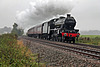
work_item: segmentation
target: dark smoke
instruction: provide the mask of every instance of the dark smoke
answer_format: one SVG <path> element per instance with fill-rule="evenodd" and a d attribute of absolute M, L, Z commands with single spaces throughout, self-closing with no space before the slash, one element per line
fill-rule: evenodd
<path fill-rule="evenodd" d="M 39 0 L 35 2 L 30 2 L 30 7 L 24 11 L 20 12 L 17 13 L 17 17 L 16 18 L 19 25 L 20 23 L 20 25 L 24 27 L 22 28 L 27 28 L 31 26 L 33 26 L 44 21 L 57 16 L 61 15 L 65 15 L 65 14 L 70 12 L 72 9 L 74 5 L 73 6 L 73 1 L 71 0 Z"/>

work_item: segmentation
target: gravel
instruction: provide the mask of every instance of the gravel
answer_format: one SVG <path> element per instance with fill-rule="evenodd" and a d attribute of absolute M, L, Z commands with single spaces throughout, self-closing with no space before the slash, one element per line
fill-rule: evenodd
<path fill-rule="evenodd" d="M 36 43 L 38 42 L 28 40 L 22 39 L 25 46 L 26 45 L 28 48 L 29 46 L 29 50 L 30 48 L 33 53 L 37 53 L 41 56 L 39 57 L 43 57 L 39 60 L 41 61 L 39 62 L 46 63 L 47 67 L 100 67 L 100 61 L 98 60 L 90 59 L 83 56 L 79 54 L 76 54 L 72 52 L 66 51 L 68 50 L 63 50 L 56 48 L 44 45 L 41 43 Z"/>

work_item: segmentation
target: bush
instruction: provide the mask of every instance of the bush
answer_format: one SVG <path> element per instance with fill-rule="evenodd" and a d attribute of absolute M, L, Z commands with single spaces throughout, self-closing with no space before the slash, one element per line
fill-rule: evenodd
<path fill-rule="evenodd" d="M 17 44 L 17 39 L 16 35 L 12 34 L 4 34 L 0 36 L 0 67 L 38 67 L 37 63 L 34 61 L 33 57 L 27 56 L 26 57 L 27 48 L 24 49 L 26 50 L 22 53 L 23 48 L 19 48 L 21 47 Z"/>

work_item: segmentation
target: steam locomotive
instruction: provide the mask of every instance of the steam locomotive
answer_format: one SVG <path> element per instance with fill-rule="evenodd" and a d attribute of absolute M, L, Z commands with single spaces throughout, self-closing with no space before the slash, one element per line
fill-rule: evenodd
<path fill-rule="evenodd" d="M 27 31 L 27 36 L 37 38 L 50 40 L 64 42 L 75 43 L 75 40 L 78 40 L 79 34 L 80 36 L 79 29 L 74 29 L 74 28 L 76 25 L 76 20 L 73 18 L 75 17 L 73 17 L 69 14 L 67 14 L 67 17 L 64 17 L 62 16 L 58 18 L 55 18 L 47 22 L 42 23 L 31 28 Z"/>

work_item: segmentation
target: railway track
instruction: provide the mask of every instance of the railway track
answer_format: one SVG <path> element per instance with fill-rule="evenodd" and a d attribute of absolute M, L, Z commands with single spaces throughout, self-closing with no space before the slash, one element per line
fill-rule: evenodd
<path fill-rule="evenodd" d="M 66 50 L 77 53 L 83 55 L 84 55 L 93 59 L 97 59 L 100 60 L 100 52 L 99 51 L 95 51 L 93 50 L 80 48 L 71 46 L 63 45 L 60 43 L 56 43 L 51 41 L 38 39 L 26 37 L 24 37 L 25 39 L 33 41 L 32 40 L 36 41 L 34 42 L 43 43 L 41 44 L 46 45 L 57 48 L 64 50 Z M 76 45 L 77 45 L 77 44 L 76 43 Z"/>
<path fill-rule="evenodd" d="M 88 47 L 99 49 L 100 49 L 100 46 L 92 45 L 84 44 L 78 43 L 73 44 L 71 45 L 76 45 Z M 65 42 L 61 42 L 63 43 L 67 44 Z M 22 37 L 26 37 L 28 36 L 24 36 Z M 70 44 L 72 43 L 67 43 L 69 44 Z M 50 41 L 50 40 L 49 39 L 49 41 Z M 51 40 L 51 42 L 52 42 L 52 41 Z"/>

